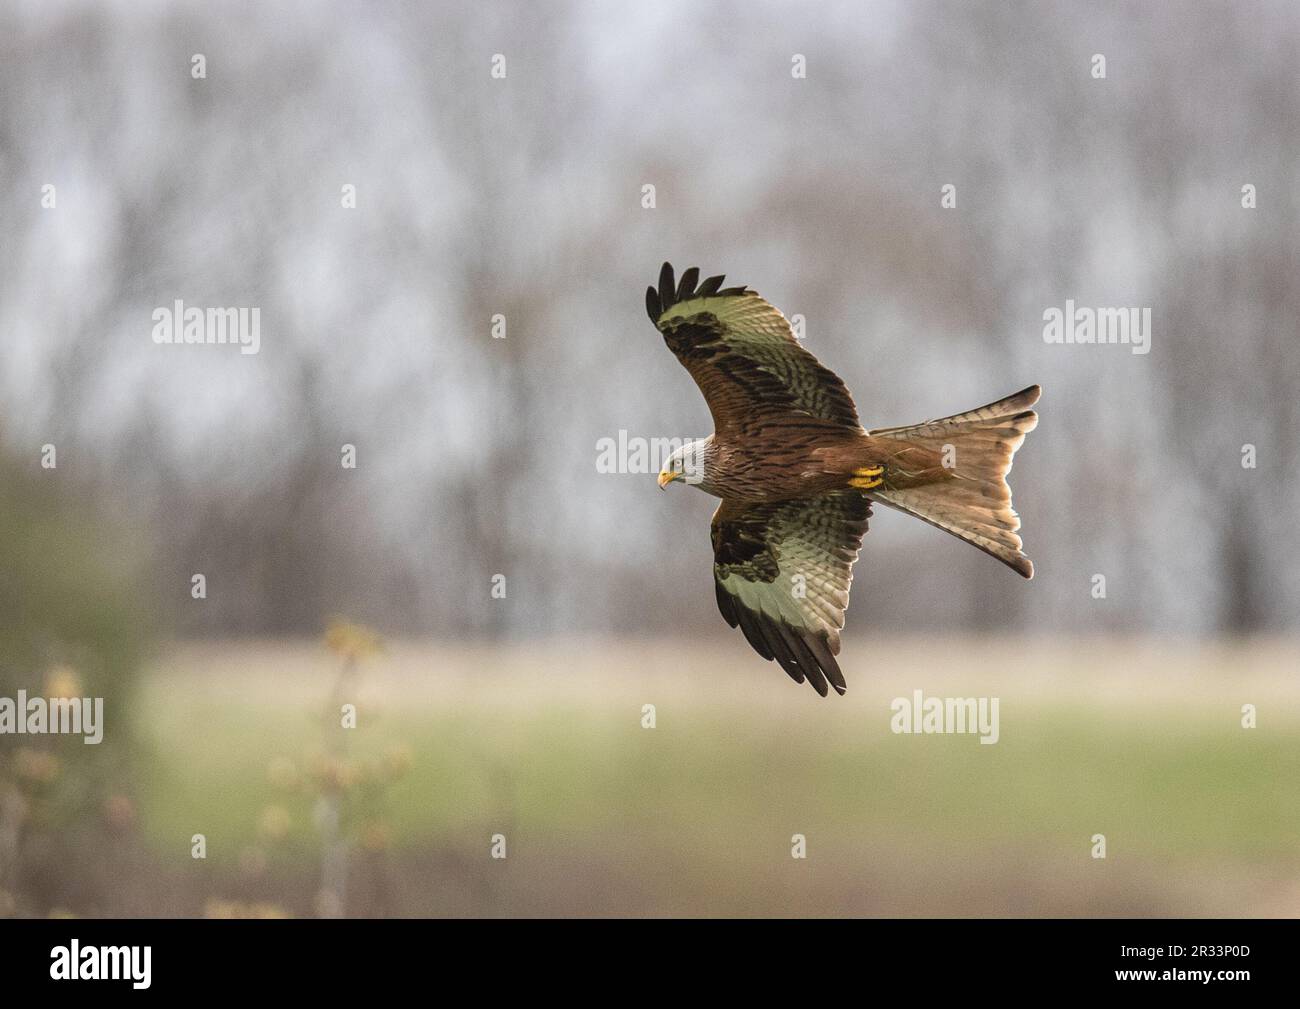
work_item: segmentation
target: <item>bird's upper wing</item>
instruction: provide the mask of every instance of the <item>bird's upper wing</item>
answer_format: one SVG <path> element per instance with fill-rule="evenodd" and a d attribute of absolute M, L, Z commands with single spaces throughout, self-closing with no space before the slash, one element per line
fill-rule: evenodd
<path fill-rule="evenodd" d="M 827 680 L 842 695 L 847 685 L 836 662 L 853 569 L 871 512 L 871 501 L 858 491 L 850 490 L 779 502 L 741 502 L 725 498 L 712 518 L 715 584 L 719 609 L 731 627 L 739 626 L 750 644 L 766 659 L 775 659 L 797 683 L 807 678 L 820 695 L 827 695 Z"/>
<path fill-rule="evenodd" d="M 860 431 L 860 422 L 852 399 L 843 382 L 797 342 L 785 317 L 776 308 L 745 287 L 722 288 L 723 276 L 712 277 L 697 286 L 699 271 L 692 266 L 675 286 L 672 265 L 663 263 L 658 288 L 647 288 L 646 301 L 648 314 L 665 339 L 667 345 L 689 371 L 705 396 L 717 431 L 721 436 L 738 429 L 747 419 L 762 422 L 802 420 L 809 418 Z"/>

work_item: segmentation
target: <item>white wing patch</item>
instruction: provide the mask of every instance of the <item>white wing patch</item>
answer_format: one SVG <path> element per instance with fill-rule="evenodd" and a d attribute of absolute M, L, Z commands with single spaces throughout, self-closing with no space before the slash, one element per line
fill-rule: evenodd
<path fill-rule="evenodd" d="M 779 310 L 755 293 L 736 296 L 696 298 L 675 304 L 660 316 L 661 323 L 678 318 L 687 318 L 703 313 L 711 314 L 747 343 L 774 346 L 787 343 L 798 345 L 788 321 Z"/>

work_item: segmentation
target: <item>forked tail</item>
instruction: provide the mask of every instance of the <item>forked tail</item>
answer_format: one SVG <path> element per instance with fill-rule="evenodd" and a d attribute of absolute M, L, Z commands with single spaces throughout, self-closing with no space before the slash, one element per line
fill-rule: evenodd
<path fill-rule="evenodd" d="M 1022 552 L 1019 517 L 1012 507 L 1011 492 L 1006 480 L 1014 454 L 1037 423 L 1037 414 L 1029 408 L 1038 400 L 1042 389 L 1036 385 L 976 410 L 915 425 L 870 431 L 869 436 L 887 444 L 898 441 L 898 451 L 890 449 L 883 484 L 871 492 L 872 497 L 948 532 L 990 554 L 1026 578 L 1033 577 L 1033 564 Z"/>

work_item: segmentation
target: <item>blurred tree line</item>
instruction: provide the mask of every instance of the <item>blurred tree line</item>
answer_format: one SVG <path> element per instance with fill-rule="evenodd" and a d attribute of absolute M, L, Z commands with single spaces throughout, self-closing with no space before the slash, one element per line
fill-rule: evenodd
<path fill-rule="evenodd" d="M 1291 5 L 827 4 L 816 19 L 777 4 L 614 12 L 601 5 L 360 5 L 338 2 L 307 23 L 256 6 L 32 4 L 0 11 L 0 215 L 0 405 L 7 475 L 1 640 L 9 669 L 35 662 L 30 628 L 95 627 L 103 670 L 130 666 L 135 609 L 185 634 L 315 634 L 333 611 L 397 632 L 474 636 L 715 630 L 704 498 L 655 492 L 651 475 L 597 475 L 595 442 L 623 430 L 648 438 L 707 434 L 704 403 L 643 316 L 642 292 L 663 259 L 727 274 L 808 320 L 808 346 L 848 382 L 867 426 L 911 422 L 975 406 L 1039 380 L 1043 420 L 1011 476 L 1039 579 L 1021 587 L 981 556 L 901 516 L 879 516 L 865 547 L 852 622 L 890 629 L 1225 632 L 1294 630 L 1300 582 L 1291 518 L 1297 494 L 1297 191 L 1291 142 L 1298 132 L 1298 11 Z M 1041 312 L 1070 298 L 1081 304 L 1153 307 L 1153 353 L 1044 345 Z M 261 307 L 262 353 L 152 344 L 150 312 L 179 298 L 196 305 Z M 102 552 L 129 552 L 152 573 L 135 595 L 100 573 Z M 56 473 L 36 464 L 44 443 L 59 446 Z M 1095 52 L 1107 54 L 1107 80 L 1088 74 Z M 1242 209 L 1242 184 L 1257 186 L 1258 209 Z M 206 576 L 207 599 L 190 598 L 193 574 Z M 807 56 L 807 79 L 789 73 L 794 52 Z M 506 575 L 506 599 L 490 598 L 492 575 Z M 506 79 L 490 76 L 492 54 L 506 55 Z M 1107 599 L 1090 595 L 1094 573 L 1107 576 Z M 939 207 L 945 183 L 956 186 L 957 208 Z M 205 54 L 207 77 L 192 77 L 191 54 Z M 1258 467 L 1242 468 L 1243 445 L 1257 446 Z M 343 445 L 356 446 L 357 469 L 339 464 Z M 357 208 L 342 206 L 342 186 L 356 185 Z M 655 209 L 640 206 L 644 184 L 656 186 Z"/>

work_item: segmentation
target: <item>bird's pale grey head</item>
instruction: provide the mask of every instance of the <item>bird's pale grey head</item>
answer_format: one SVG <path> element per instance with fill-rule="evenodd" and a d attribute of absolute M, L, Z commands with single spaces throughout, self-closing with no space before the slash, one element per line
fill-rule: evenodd
<path fill-rule="evenodd" d="M 658 484 L 661 489 L 674 482 L 682 482 L 689 485 L 700 485 L 704 483 L 711 439 L 702 439 L 686 443 L 671 454 L 665 461 L 658 477 Z"/>

